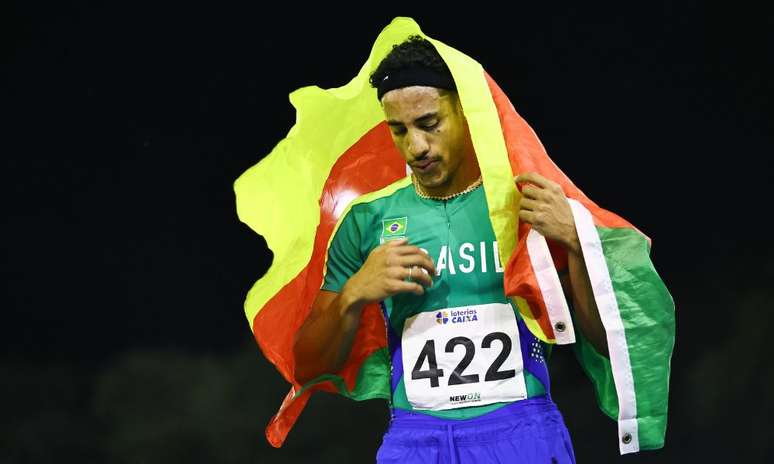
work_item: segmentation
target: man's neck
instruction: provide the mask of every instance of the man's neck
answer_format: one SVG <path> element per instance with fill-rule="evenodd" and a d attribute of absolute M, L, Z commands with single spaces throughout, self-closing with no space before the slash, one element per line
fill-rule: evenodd
<path fill-rule="evenodd" d="M 475 169 L 467 170 L 463 172 L 458 172 L 451 181 L 445 185 L 436 187 L 434 188 L 426 187 L 418 182 L 415 182 L 417 186 L 425 196 L 437 198 L 443 198 L 458 194 L 468 189 L 479 181 L 480 175 L 480 171 L 476 165 Z"/>

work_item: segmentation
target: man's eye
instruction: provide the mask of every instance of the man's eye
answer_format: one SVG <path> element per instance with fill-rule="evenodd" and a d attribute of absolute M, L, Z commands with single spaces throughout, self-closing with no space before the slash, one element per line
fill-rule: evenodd
<path fill-rule="evenodd" d="M 395 135 L 403 135 L 406 131 L 407 130 L 403 127 L 399 127 L 401 128 L 393 128 L 392 133 Z"/>
<path fill-rule="evenodd" d="M 433 128 L 437 127 L 439 122 L 436 120 L 429 123 L 423 124 L 421 127 L 426 130 L 435 129 Z"/>

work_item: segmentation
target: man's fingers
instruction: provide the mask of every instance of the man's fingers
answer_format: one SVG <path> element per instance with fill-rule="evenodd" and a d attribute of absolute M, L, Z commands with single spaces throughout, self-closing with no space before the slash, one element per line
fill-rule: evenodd
<path fill-rule="evenodd" d="M 418 247 L 405 243 L 403 245 L 396 247 L 394 251 L 400 255 L 421 254 L 425 253 Z"/>
<path fill-rule="evenodd" d="M 392 247 L 397 247 L 405 245 L 408 243 L 408 238 L 404 237 L 399 239 L 391 240 L 387 242 L 387 246 Z"/>
<path fill-rule="evenodd" d="M 421 273 L 421 269 L 426 270 L 429 274 L 434 275 L 436 271 L 434 265 L 432 261 L 428 256 L 423 253 L 418 254 L 401 256 L 399 263 L 402 266 L 406 267 L 417 266 Z"/>
<path fill-rule="evenodd" d="M 551 185 L 551 181 L 539 174 L 534 172 L 526 172 L 518 175 L 514 177 L 514 183 L 523 183 L 528 182 L 533 184 L 542 188 L 547 188 Z"/>
<path fill-rule="evenodd" d="M 426 271 L 424 267 L 414 264 L 408 264 L 406 265 L 395 265 L 386 270 L 386 277 L 391 282 L 414 282 L 419 283 L 425 287 L 429 287 L 433 285 L 432 278 L 432 274 Z"/>
<path fill-rule="evenodd" d="M 432 278 L 434 275 L 434 270 L 432 271 L 427 270 L 424 264 L 427 263 L 414 264 L 415 261 L 405 261 L 403 265 L 392 267 L 388 272 L 388 276 L 394 279 L 401 281 L 417 282 L 426 287 L 431 287 L 433 284 Z"/>
<path fill-rule="evenodd" d="M 414 284 L 414 286 L 412 290 L 409 291 L 411 291 L 418 296 L 424 295 L 425 289 L 422 285 L 416 284 Z"/>
<path fill-rule="evenodd" d="M 523 210 L 534 211 L 538 206 L 538 202 L 525 196 L 522 196 L 520 203 L 520 209 Z"/>
<path fill-rule="evenodd" d="M 542 188 L 539 188 L 531 186 L 525 186 L 522 190 L 523 197 L 531 199 L 540 199 L 544 196 L 544 192 Z"/>
<path fill-rule="evenodd" d="M 400 257 L 397 263 L 407 267 L 413 265 L 419 266 L 425 269 L 428 273 L 433 274 L 435 273 L 435 267 L 433 261 L 425 251 L 417 247 L 409 245 L 405 245 L 394 250 L 398 255 Z"/>
<path fill-rule="evenodd" d="M 433 285 L 432 276 L 433 274 L 426 273 L 422 267 L 416 266 L 409 267 L 410 273 L 411 281 L 419 283 L 425 287 L 430 287 Z"/>
<path fill-rule="evenodd" d="M 422 285 L 415 282 L 399 281 L 393 286 L 394 294 L 401 293 L 413 293 L 417 295 L 423 295 L 425 290 Z"/>
<path fill-rule="evenodd" d="M 520 220 L 530 224 L 534 225 L 535 218 L 535 214 L 534 212 L 522 209 L 523 210 L 520 210 L 518 215 Z"/>

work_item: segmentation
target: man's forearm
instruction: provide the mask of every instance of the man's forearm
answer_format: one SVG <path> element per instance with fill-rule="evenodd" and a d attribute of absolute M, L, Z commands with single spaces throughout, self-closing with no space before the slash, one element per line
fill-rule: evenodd
<path fill-rule="evenodd" d="M 568 250 L 569 277 L 572 290 L 572 297 L 577 323 L 585 336 L 599 353 L 605 356 L 609 356 L 605 329 L 600 317 L 596 303 L 580 245 L 578 244 Z"/>
<path fill-rule="evenodd" d="M 294 353 L 296 361 L 295 376 L 297 381 L 304 383 L 326 373 L 333 373 L 341 369 L 350 352 L 354 338 L 358 328 L 362 311 L 364 305 L 356 301 L 348 291 L 343 290 L 329 302 L 324 302 L 316 306 L 297 333 L 294 346 Z"/>

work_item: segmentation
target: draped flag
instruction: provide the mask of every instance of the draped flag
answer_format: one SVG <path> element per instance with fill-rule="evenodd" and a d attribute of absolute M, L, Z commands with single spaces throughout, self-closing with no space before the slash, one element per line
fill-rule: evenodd
<path fill-rule="evenodd" d="M 275 257 L 269 269 L 247 294 L 245 312 L 260 349 L 292 386 L 266 430 L 267 439 L 274 447 L 280 447 L 314 390 L 334 392 L 356 400 L 390 397 L 390 367 L 383 316 L 377 304 L 365 308 L 348 362 L 339 373 L 323 375 L 303 385 L 294 379 L 293 337 L 311 310 L 312 303 L 322 284 L 328 246 L 339 221 L 352 205 L 384 196 L 410 183 L 404 161 L 394 145 L 369 77 L 393 46 L 416 34 L 431 41 L 451 70 L 471 134 L 482 175 L 491 222 L 498 243 L 501 262 L 506 263 L 504 282 L 506 294 L 512 298 L 532 333 L 548 343 L 573 344 L 578 359 L 592 381 L 601 410 L 618 422 L 620 453 L 663 447 L 666 424 L 669 374 L 674 337 L 674 308 L 672 299 L 649 260 L 650 240 L 626 221 L 594 204 L 552 162 L 531 127 L 519 116 L 504 93 L 476 61 L 449 46 L 425 36 L 410 18 L 397 18 L 379 34 L 368 59 L 356 77 L 343 87 L 325 90 L 307 86 L 289 95 L 297 115 L 296 124 L 265 158 L 242 174 L 234 184 L 239 219 L 263 236 Z M 556 270 L 566 265 L 566 254 L 518 219 L 520 195 L 513 181 L 514 174 L 534 171 L 561 185 L 570 202 L 593 291 L 607 335 L 609 358 L 599 355 L 574 325 Z"/>

